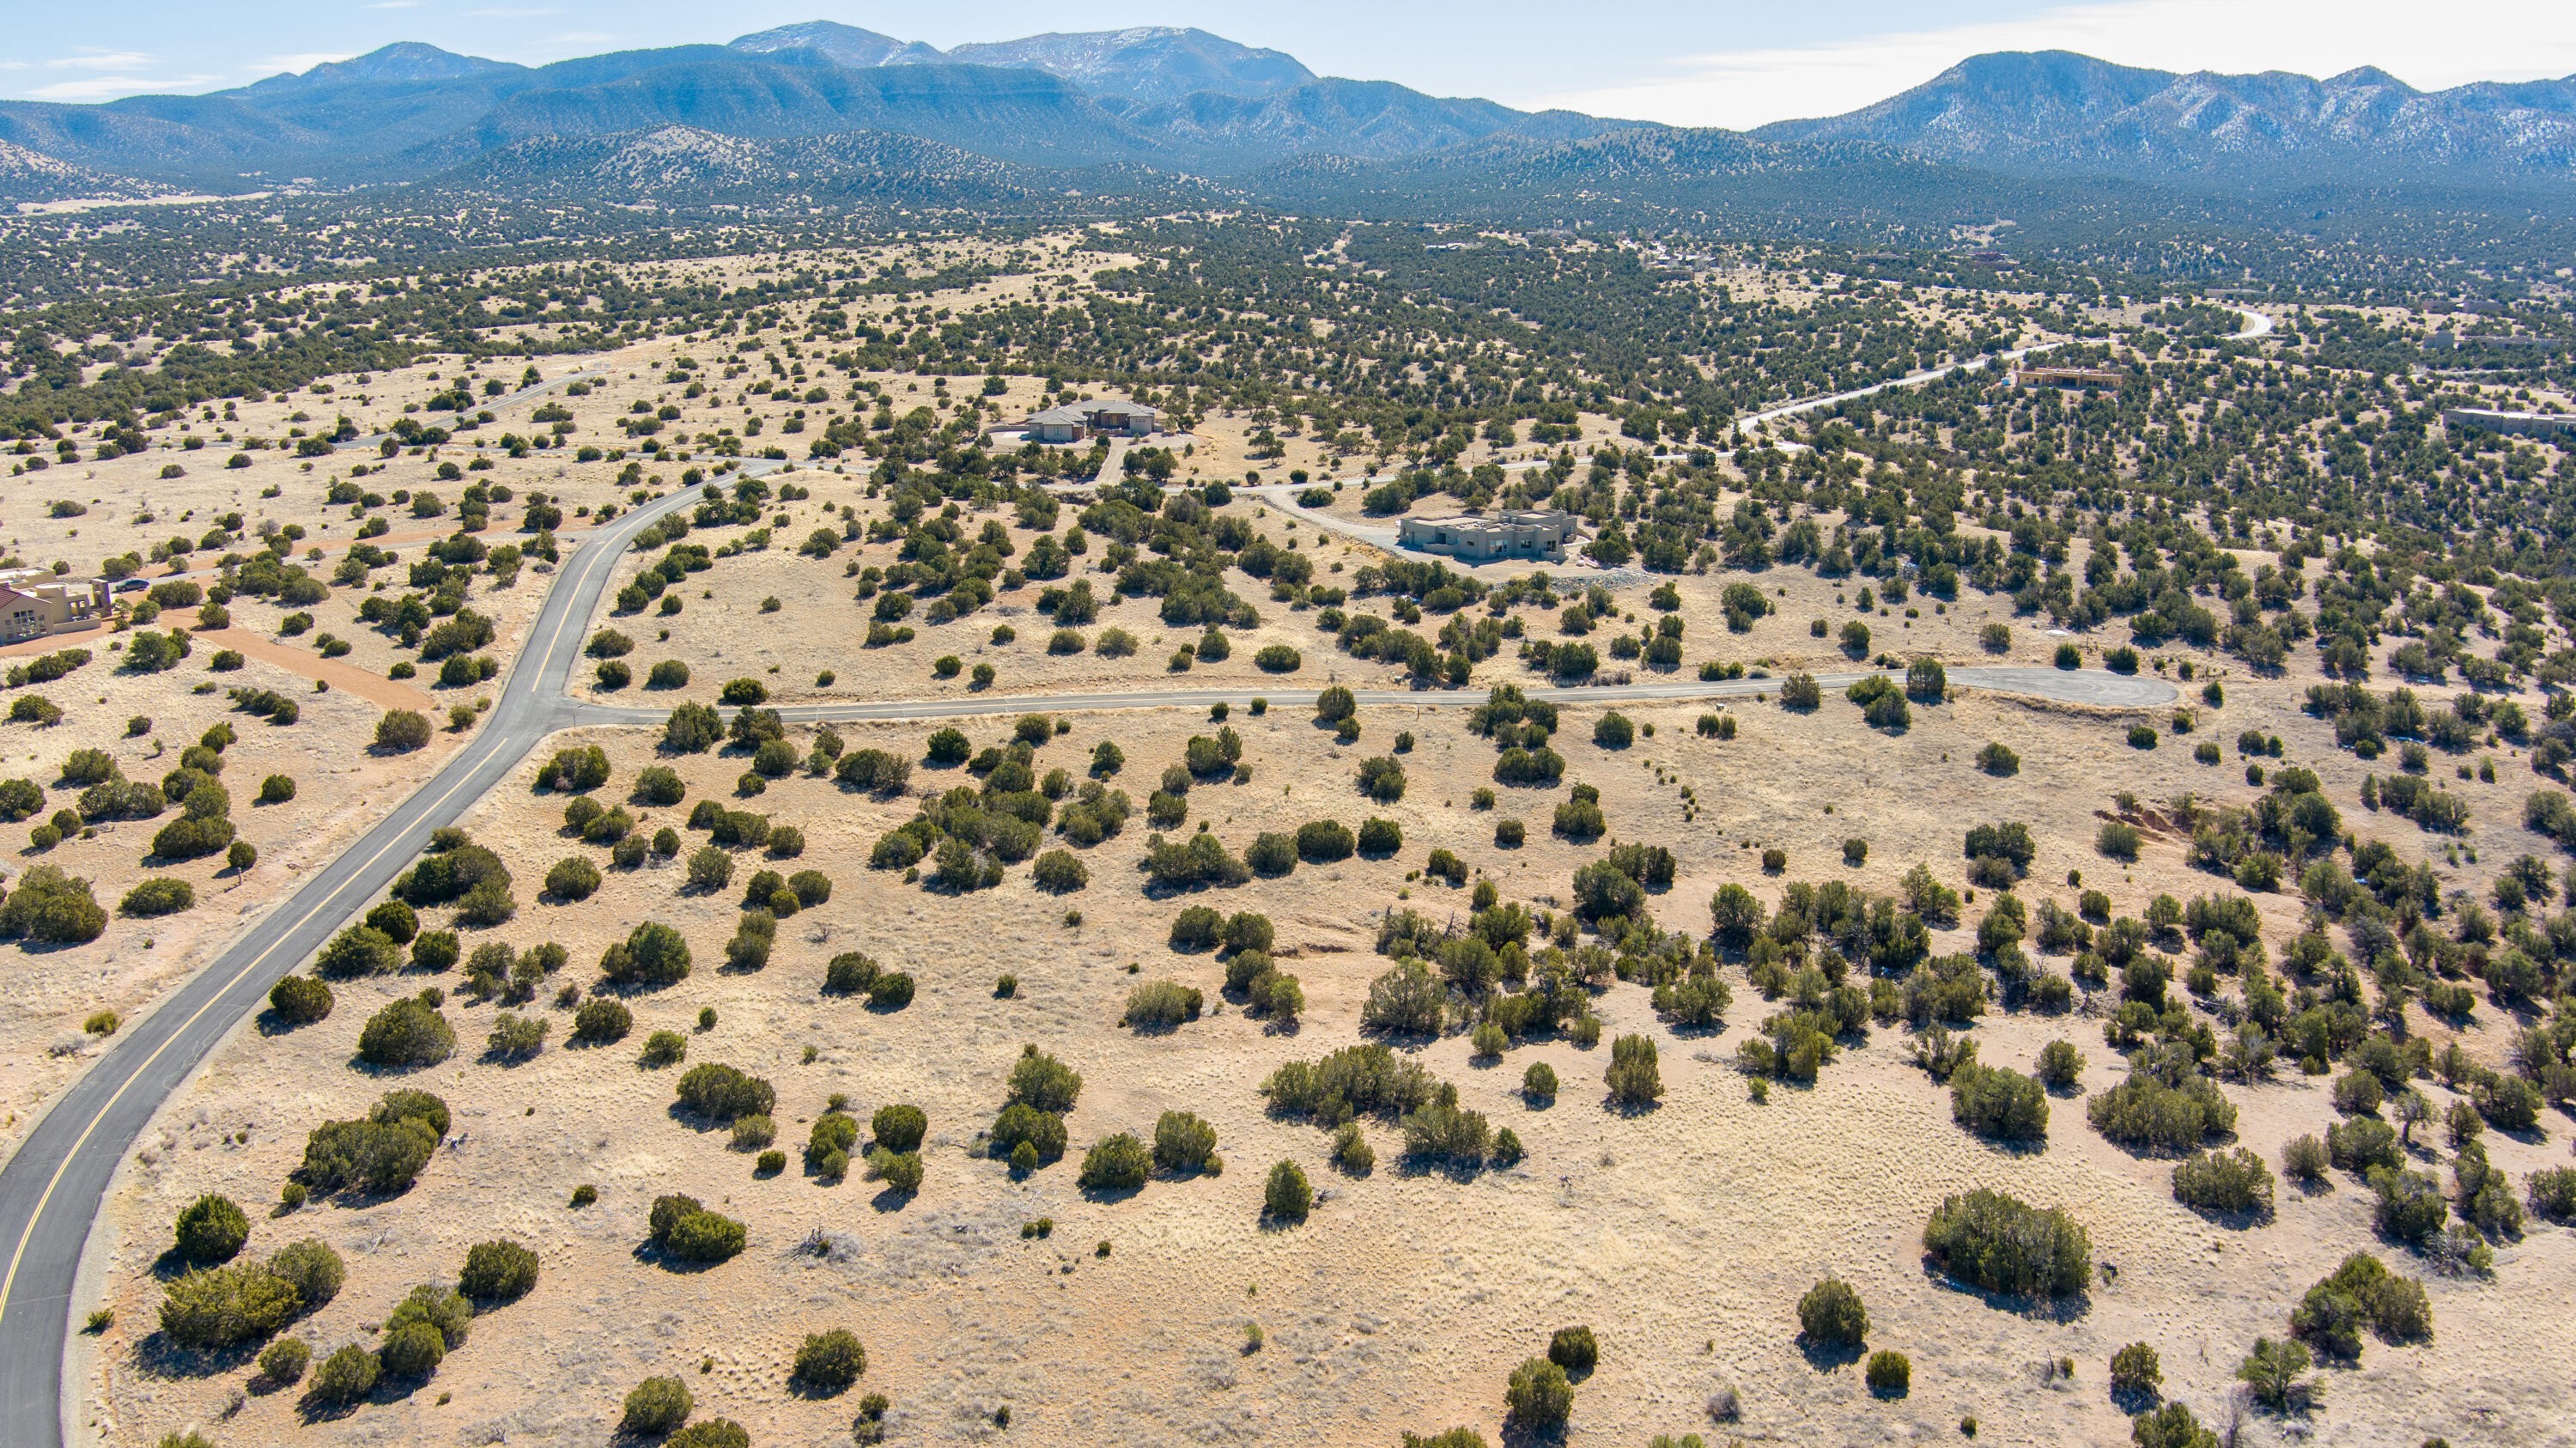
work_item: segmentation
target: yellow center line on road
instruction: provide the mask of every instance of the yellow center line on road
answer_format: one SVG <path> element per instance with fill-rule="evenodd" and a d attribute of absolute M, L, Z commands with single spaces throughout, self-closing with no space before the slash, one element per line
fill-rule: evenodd
<path fill-rule="evenodd" d="M 279 938 L 250 961 L 172 1032 L 121 1082 L 114 1093 L 92 1115 L 55 1170 L 12 1251 L 7 1273 L 0 1277 L 0 1324 L 5 1324 L 10 1295 L 28 1243 L 57 1186 L 101 1120 L 112 1110 L 125 1093 L 169 1048 L 246 977 L 265 964 L 291 934 L 336 901 L 356 879 L 393 849 L 399 838 L 388 841 L 324 901 L 280 931 Z M 469 768 L 427 807 L 433 811 L 469 782 L 475 770 Z"/>
<path fill-rule="evenodd" d="M 403 831 L 398 831 L 321 901 L 278 930 L 276 939 L 232 976 L 134 1068 L 88 1119 L 48 1180 L 13 1248 L 5 1275 L 0 1275 L 0 1325 L 5 1325 L 9 1303 L 29 1243 L 63 1177 L 78 1159 L 91 1135 L 132 1086 L 179 1040 L 246 978 L 261 968 L 296 931 L 327 910 L 336 909 L 338 900 L 400 842 Z M 472 781 L 480 767 L 461 754 L 448 765 L 459 775 L 446 789 L 419 810 L 423 818 L 435 812 Z M 557 617 L 539 658 L 550 654 L 575 610 L 568 606 Z M 569 576 L 557 580 L 578 590 L 579 581 Z M 615 550 L 602 549 L 596 557 L 614 560 Z M 605 534 L 595 534 L 589 542 L 609 542 Z M 585 563 L 577 550 L 575 567 Z M 608 565 L 592 563 L 587 571 Z"/>

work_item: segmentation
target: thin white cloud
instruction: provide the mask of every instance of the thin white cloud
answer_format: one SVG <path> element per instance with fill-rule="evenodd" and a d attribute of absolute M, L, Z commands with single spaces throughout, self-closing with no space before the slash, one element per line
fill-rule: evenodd
<path fill-rule="evenodd" d="M 2065 49 L 2120 63 L 2183 71 L 2291 71 L 2322 76 L 2373 64 L 2428 90 L 2484 79 L 2531 79 L 2576 73 L 2576 34 L 2558 0 L 2448 0 L 2438 8 L 2412 0 L 2115 0 L 2102 4 L 2070 4 L 2018 20 L 1869 35 L 1820 45 L 1723 52 L 1682 58 L 1665 71 L 1620 84 L 1544 97 L 1540 103 L 1624 118 L 1745 128 L 1777 120 L 1840 114 L 1921 84 L 1966 57 L 1991 51 Z"/>
<path fill-rule="evenodd" d="M 144 53 L 128 51 L 86 51 L 75 55 L 51 59 L 45 62 L 46 68 L 63 70 L 131 71 L 157 64 L 157 57 Z"/>
<path fill-rule="evenodd" d="M 223 78 L 209 75 L 145 76 L 117 74 L 70 80 L 35 88 L 26 93 L 29 99 L 70 103 L 100 102 L 138 94 L 181 94 L 201 91 L 219 83 Z"/>

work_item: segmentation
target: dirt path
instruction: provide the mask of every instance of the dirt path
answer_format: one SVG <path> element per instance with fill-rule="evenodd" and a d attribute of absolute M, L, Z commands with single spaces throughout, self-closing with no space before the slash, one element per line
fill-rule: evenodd
<path fill-rule="evenodd" d="M 213 648 L 228 648 L 365 699 L 387 709 L 411 709 L 427 714 L 436 713 L 432 699 L 423 691 L 407 683 L 382 677 L 356 667 L 323 658 L 311 650 L 285 646 L 254 631 L 229 628 L 195 631 L 190 637 Z"/>
<path fill-rule="evenodd" d="M 47 636 L 0 646 L 0 657 L 12 657 L 40 655 L 71 648 L 89 648 L 96 651 L 114 631 L 102 623 L 97 627 Z"/>

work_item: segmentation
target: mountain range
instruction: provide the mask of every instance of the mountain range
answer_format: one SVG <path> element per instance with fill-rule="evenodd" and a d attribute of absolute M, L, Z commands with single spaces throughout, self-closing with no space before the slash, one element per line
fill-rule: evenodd
<path fill-rule="evenodd" d="M 1869 141 L 1930 158 L 2020 174 L 2194 177 L 2255 186 L 2439 176 L 2469 182 L 2567 181 L 2576 171 L 2576 77 L 2515 84 L 2478 83 L 2433 93 L 2417 91 L 2382 70 L 2364 67 L 2322 80 L 2281 72 L 2241 75 L 2132 68 L 2062 52 L 1980 54 L 1897 96 L 1836 118 L 1775 123 L 1753 134 L 1780 142 Z"/>
<path fill-rule="evenodd" d="M 607 200 L 890 203 L 976 208 L 1103 192 L 1301 202 L 1357 197 L 1571 195 L 1612 187 L 1686 210 L 1854 178 L 1912 195 L 2024 192 L 2033 181 L 2140 182 L 2207 193 L 2282 195 L 2312 186 L 2418 184 L 2493 194 L 2576 194 L 2576 78 L 2419 92 L 2374 69 L 2336 76 L 2172 74 L 2057 52 L 1978 55 L 1905 93 L 1846 115 L 1726 133 L 1431 96 L 1394 83 L 1318 76 L 1294 58 L 1193 29 L 1143 28 L 935 48 L 832 22 L 807 22 L 712 44 L 617 52 L 529 68 L 408 43 L 206 96 L 137 96 L 97 105 L 0 101 L 0 202 L 190 190 L 427 186 L 487 193 L 584 194 Z"/>

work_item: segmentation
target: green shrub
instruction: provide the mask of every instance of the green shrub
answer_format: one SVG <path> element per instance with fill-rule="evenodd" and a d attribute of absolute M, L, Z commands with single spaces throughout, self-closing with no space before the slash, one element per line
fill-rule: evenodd
<path fill-rule="evenodd" d="M 2153 1394 L 2163 1382 L 2157 1354 L 2153 1348 L 2143 1342 L 2128 1344 L 2115 1352 L 2110 1361 L 2110 1380 L 2112 1392 L 2123 1396 Z"/>
<path fill-rule="evenodd" d="M 2091 1122 L 2105 1138 L 2125 1145 L 2181 1153 L 2197 1148 L 2204 1137 L 2233 1131 L 2237 1110 L 2208 1078 L 2193 1071 L 2176 1086 L 2147 1069 L 2133 1069 L 2131 1076 L 2117 1086 L 2093 1096 L 2086 1105 Z"/>
<path fill-rule="evenodd" d="M 691 1113 L 719 1124 L 730 1124 L 736 1116 L 772 1113 L 776 1095 L 769 1081 L 740 1071 L 728 1065 L 710 1062 L 693 1067 L 681 1077 L 677 1085 L 678 1102 Z"/>
<path fill-rule="evenodd" d="M 225 1196 L 210 1193 L 199 1197 L 179 1214 L 175 1223 L 175 1250 L 181 1259 L 195 1266 L 214 1266 L 230 1261 L 240 1250 L 248 1235 L 250 1223 L 240 1207 Z"/>
<path fill-rule="evenodd" d="M 1611 1063 L 1606 1072 L 1606 1082 L 1612 1099 L 1620 1104 L 1633 1106 L 1651 1103 L 1663 1094 L 1656 1047 L 1652 1039 L 1641 1034 L 1621 1035 L 1614 1040 Z"/>
<path fill-rule="evenodd" d="M 445 1061 L 455 1050 L 455 1033 L 441 1012 L 415 997 L 394 1001 L 371 1017 L 361 1032 L 358 1049 L 359 1057 L 373 1066 L 415 1068 Z"/>
<path fill-rule="evenodd" d="M 432 726 L 425 716 L 414 710 L 396 709 L 389 712 L 378 721 L 374 737 L 374 748 L 384 752 L 400 753 L 414 751 L 426 745 L 432 736 Z"/>
<path fill-rule="evenodd" d="M 1294 837 L 1284 832 L 1265 832 L 1258 835 L 1242 856 L 1246 865 L 1258 875 L 1274 877 L 1292 873 L 1297 863 L 1297 844 Z"/>
<path fill-rule="evenodd" d="M 1440 978 L 1418 960 L 1404 960 L 1378 976 L 1371 983 L 1362 1011 L 1362 1025 L 1368 1029 L 1407 1035 L 1429 1036 L 1438 1033 L 1445 1013 L 1446 987 Z"/>
<path fill-rule="evenodd" d="M 1962 1126 L 1982 1136 L 2006 1141 L 2036 1141 L 2045 1139 L 2049 1115 L 2045 1089 L 2038 1080 L 2007 1068 L 1992 1068 L 1970 1061 L 1955 1068 L 1950 1081 L 1954 1119 Z"/>
<path fill-rule="evenodd" d="M 362 922 L 364 926 L 375 929 L 395 946 L 410 944 L 419 933 L 420 926 L 418 914 L 411 906 L 398 899 L 389 899 L 380 902 L 368 911 Z"/>
<path fill-rule="evenodd" d="M 447 1345 L 438 1329 L 429 1322 L 415 1320 L 386 1327 L 376 1354 L 385 1376 L 396 1381 L 423 1379 L 434 1373 L 446 1354 Z"/>
<path fill-rule="evenodd" d="M 166 877 L 153 877 L 137 883 L 121 900 L 119 910 L 126 915 L 139 918 L 154 918 L 185 911 L 195 904 L 195 893 L 192 885 L 184 880 Z"/>
<path fill-rule="evenodd" d="M 639 1056 L 639 1065 L 650 1070 L 676 1064 L 683 1060 L 686 1054 L 686 1038 L 674 1030 L 657 1030 L 649 1036 Z"/>
<path fill-rule="evenodd" d="M 2348 1255 L 2333 1274 L 2313 1285 L 2291 1316 L 2292 1333 L 2327 1356 L 2350 1360 L 2361 1352 L 2360 1332 L 2370 1329 L 2389 1342 L 2409 1342 L 2429 1337 L 2433 1328 L 2429 1298 L 2419 1280 L 2393 1273 L 2373 1254 L 2358 1252 Z"/>
<path fill-rule="evenodd" d="M 793 1377 L 808 1390 L 826 1396 L 837 1395 L 856 1383 L 865 1372 L 867 1360 L 863 1346 L 854 1334 L 845 1329 L 832 1329 L 805 1337 L 796 1353 Z"/>
<path fill-rule="evenodd" d="M 632 1013 L 622 1002 L 602 997 L 594 997 L 583 1002 L 575 1014 L 571 1040 L 577 1044 L 606 1045 L 624 1039 L 632 1029 Z"/>
<path fill-rule="evenodd" d="M 1946 1274 L 1990 1291 L 2012 1295 L 2065 1295 L 2081 1292 L 2090 1284 L 2091 1270 L 2089 1238 L 2083 1228 L 2060 1210 L 2034 1208 L 2008 1195 L 1982 1189 L 1946 1198 L 1928 1219 L 1922 1241 L 1927 1254 Z"/>
<path fill-rule="evenodd" d="M 1088 883 L 1088 871 L 1081 861 L 1069 851 L 1055 848 L 1042 854 L 1033 862 L 1031 878 L 1037 887 L 1050 893 L 1063 894 L 1084 889 Z"/>
<path fill-rule="evenodd" d="M 747 1431 L 733 1421 L 718 1417 L 688 1425 L 664 1440 L 662 1448 L 749 1448 L 750 1440 Z"/>
<path fill-rule="evenodd" d="M 298 1174 L 314 1189 L 328 1192 L 350 1187 L 381 1194 L 406 1189 L 430 1159 L 449 1122 L 446 1108 L 438 1098 L 419 1091 L 388 1092 L 363 1120 L 325 1122 L 311 1132 Z"/>
<path fill-rule="evenodd" d="M 1507 1382 L 1505 1401 L 1508 1418 L 1525 1430 L 1546 1434 L 1562 1427 L 1570 1415 L 1574 1394 L 1563 1367 L 1544 1358 L 1532 1357 L 1513 1370 Z"/>
<path fill-rule="evenodd" d="M 704 1209 L 694 1198 L 675 1195 L 656 1199 L 650 1216 L 650 1242 L 678 1260 L 699 1263 L 722 1262 L 741 1252 L 746 1244 L 746 1231 L 742 1223 Z"/>
<path fill-rule="evenodd" d="M 1557 1329 L 1552 1336 L 1547 1354 L 1549 1361 L 1564 1369 L 1570 1377 L 1588 1374 L 1597 1366 L 1599 1355 L 1597 1338 L 1586 1324 Z"/>
<path fill-rule="evenodd" d="M 1212 949 L 1219 943 L 1224 918 L 1221 913 L 1210 907 L 1193 905 L 1185 908 L 1176 915 L 1167 935 L 1167 945 L 1175 951 L 1190 952 Z"/>
<path fill-rule="evenodd" d="M 2448 1220 L 2449 1208 L 2436 1179 L 2427 1173 L 2381 1167 L 2372 1169 L 2367 1177 L 2376 1197 L 2373 1222 L 2379 1231 L 2392 1239 L 2420 1246 L 2434 1239 Z"/>
<path fill-rule="evenodd" d="M 334 1300 L 345 1281 L 345 1264 L 337 1252 L 317 1238 L 308 1237 L 288 1245 L 271 1256 L 267 1265 L 267 1272 L 297 1289 L 301 1312 L 310 1313 Z"/>
<path fill-rule="evenodd" d="M 602 956 L 601 967 L 608 980 L 621 985 L 667 986 L 686 978 L 691 969 L 691 954 L 685 939 L 675 928 L 654 920 L 635 926 L 624 941 L 610 945 Z"/>
<path fill-rule="evenodd" d="M 343 1405 L 360 1401 L 374 1389 L 382 1373 L 377 1357 L 352 1343 L 339 1348 L 315 1370 L 309 1392 L 316 1401 L 325 1405 Z"/>
<path fill-rule="evenodd" d="M 260 1266 L 240 1264 L 191 1271 L 168 1282 L 159 1315 L 160 1330 L 180 1346 L 198 1349 L 219 1349 L 266 1338 L 280 1330 L 303 1305 L 294 1286 Z"/>
<path fill-rule="evenodd" d="M 311 1352 L 309 1345 L 299 1338 L 288 1337 L 275 1340 L 259 1354 L 257 1361 L 262 1376 L 268 1383 L 279 1386 L 290 1385 L 302 1379 L 310 1364 Z"/>
<path fill-rule="evenodd" d="M 2376 1118 L 2363 1117 L 2335 1124 L 2327 1129 L 2325 1143 L 2328 1159 L 2332 1165 L 2363 1174 L 2378 1169 L 2396 1169 L 2402 1165 L 2404 1158 L 2394 1129 Z"/>
<path fill-rule="evenodd" d="M 845 1166 L 850 1153 L 857 1143 L 860 1128 L 854 1118 L 841 1111 L 825 1111 L 812 1125 L 804 1152 L 807 1163 L 825 1171 L 826 1164 L 836 1159 Z M 764 1116 L 755 1119 L 766 1123 L 769 1119 Z"/>
<path fill-rule="evenodd" d="M 269 996 L 270 1005 L 280 1019 L 290 1025 L 306 1025 L 328 1018 L 334 1004 L 333 994 L 325 983 L 312 977 L 289 975 L 280 979 L 271 989 Z"/>
<path fill-rule="evenodd" d="M 2576 1166 L 2535 1169 L 2526 1180 L 2528 1205 L 2533 1214 L 2549 1221 L 2565 1223 L 2576 1219 Z"/>
<path fill-rule="evenodd" d="M 1313 1194 L 1305 1172 L 1293 1161 L 1284 1159 L 1275 1163 L 1266 1182 L 1264 1196 L 1264 1216 L 1282 1223 L 1303 1223 L 1311 1213 Z M 1358 1150 L 1367 1150 L 1364 1141 Z"/>
<path fill-rule="evenodd" d="M 650 1377 L 640 1383 L 625 1396 L 619 1423 L 620 1432 L 641 1436 L 657 1436 L 672 1432 L 683 1424 L 694 1407 L 693 1397 L 684 1383 L 675 1377 Z"/>
<path fill-rule="evenodd" d="M 1213 1126 L 1191 1112 L 1167 1111 L 1161 1114 L 1156 1125 L 1152 1150 L 1154 1165 L 1164 1171 L 1177 1173 L 1203 1171 L 1216 1157 L 1217 1136 Z"/>
<path fill-rule="evenodd" d="M 432 930 L 420 932 L 411 943 L 411 965 L 416 969 L 431 971 L 444 971 L 455 966 L 460 958 L 460 939 L 455 931 Z"/>
<path fill-rule="evenodd" d="M 870 1136 L 877 1146 L 893 1152 L 911 1152 L 918 1149 L 926 1134 L 927 1124 L 926 1114 L 917 1106 L 898 1103 L 879 1107 L 870 1119 Z"/>
<path fill-rule="evenodd" d="M 585 900 L 599 888 L 603 877 L 598 867 L 586 858 L 574 856 L 561 859 L 548 872 L 543 883 L 546 893 L 558 900 L 569 902 Z"/>
<path fill-rule="evenodd" d="M 81 944 L 95 939 L 104 930 L 107 914 L 96 902 L 87 879 L 66 876 L 57 866 L 41 864 L 27 868 L 0 906 L 0 938 L 23 938 L 46 944 Z"/>
<path fill-rule="evenodd" d="M 864 993 L 880 973 L 878 962 L 861 952 L 841 952 L 828 961 L 823 989 L 826 994 L 845 995 Z"/>
<path fill-rule="evenodd" d="M 1063 1154 L 1068 1140 L 1061 1115 L 1015 1101 L 1005 1106 L 998 1115 L 989 1135 L 990 1151 L 993 1156 L 1021 1165 L 1021 1148 L 1027 1148 L 1027 1165 L 1056 1160 Z"/>
<path fill-rule="evenodd" d="M 687 888 L 711 894 L 723 890 L 731 881 L 733 862 L 731 855 L 714 844 L 708 844 L 695 851 L 689 858 L 686 868 Z"/>
<path fill-rule="evenodd" d="M 908 1005 L 915 996 L 915 981 L 909 974 L 901 972 L 881 972 L 871 980 L 868 990 L 870 1008 L 881 1010 L 898 1010 Z"/>
<path fill-rule="evenodd" d="M 1309 863 L 1332 863 L 1349 858 L 1356 851 L 1356 840 L 1348 828 L 1333 820 L 1315 820 L 1301 825 L 1294 836 L 1298 857 Z"/>
<path fill-rule="evenodd" d="M 1087 1151 L 1076 1184 L 1085 1190 L 1105 1192 L 1130 1191 L 1143 1187 L 1150 1175 L 1151 1157 L 1146 1147 L 1131 1134 L 1121 1132 L 1102 1139 Z"/>
<path fill-rule="evenodd" d="M 1910 1361 L 1904 1353 L 1883 1349 L 1870 1354 L 1864 1369 L 1866 1382 L 1873 1394 L 1886 1397 L 1902 1397 L 1910 1390 Z"/>
<path fill-rule="evenodd" d="M 1203 994 L 1199 989 L 1166 980 L 1141 983 L 1131 989 L 1121 1023 L 1145 1031 L 1169 1031 L 1184 1022 L 1198 1019 L 1203 1005 Z"/>
<path fill-rule="evenodd" d="M 1828 1275 L 1801 1297 L 1797 1310 L 1802 1332 L 1811 1342 L 1828 1347 L 1853 1347 L 1865 1342 L 1869 1324 L 1866 1310 L 1855 1289 L 1842 1280 Z"/>
<path fill-rule="evenodd" d="M 2070 1043 L 2061 1039 L 2052 1041 L 2042 1048 L 2037 1063 L 2038 1078 L 2049 1088 L 2055 1090 L 2071 1089 L 2080 1077 L 2084 1064 L 2083 1054 Z"/>
<path fill-rule="evenodd" d="M 1071 1110 L 1079 1097 L 1083 1082 L 1081 1075 L 1052 1056 L 1028 1044 L 1008 1075 L 1006 1103 L 1030 1106 L 1036 1110 L 1060 1115 Z"/>
<path fill-rule="evenodd" d="M 459 1291 L 470 1300 L 497 1302 L 515 1301 L 534 1287 L 539 1274 L 539 1258 L 534 1251 L 512 1240 L 497 1239 L 479 1243 L 470 1248 L 459 1282 Z"/>
<path fill-rule="evenodd" d="M 2252 1212 L 2268 1219 L 2274 1209 L 2274 1181 L 2270 1169 L 2256 1153 L 2242 1146 L 2229 1151 L 2196 1153 L 2175 1167 L 2172 1185 L 2175 1200 L 2203 1210 L 2226 1212 Z"/>

